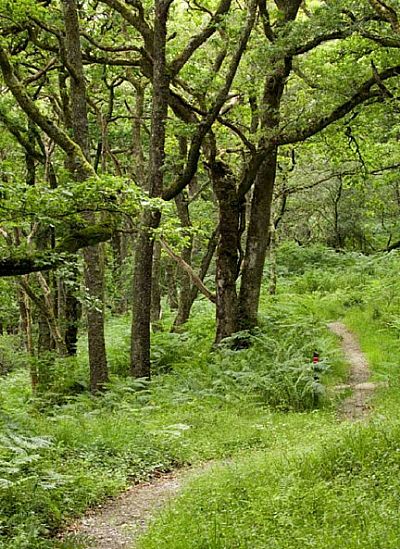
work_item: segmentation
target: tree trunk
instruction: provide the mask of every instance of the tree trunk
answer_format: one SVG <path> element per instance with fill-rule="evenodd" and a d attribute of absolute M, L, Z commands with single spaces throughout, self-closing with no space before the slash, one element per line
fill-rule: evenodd
<path fill-rule="evenodd" d="M 94 247 L 89 247 L 84 250 L 85 268 L 85 284 L 89 291 L 91 301 L 87 307 L 88 339 L 88 344 L 90 368 L 90 387 L 92 392 L 95 393 L 103 389 L 105 384 L 108 380 L 108 372 L 106 354 L 104 331 L 104 268 L 103 255 L 98 246 Z"/>
<path fill-rule="evenodd" d="M 144 227 L 140 232 L 136 245 L 135 264 L 133 292 L 132 336 L 131 359 L 131 372 L 134 377 L 143 377 L 150 378 L 150 321 L 151 311 L 152 277 L 153 251 L 154 240 L 148 232 L 152 222 L 150 218 L 153 214 L 146 214 L 144 222 Z M 158 226 L 158 219 L 154 218 L 153 224 Z"/>
<path fill-rule="evenodd" d="M 151 305 L 151 322 L 153 331 L 160 331 L 161 307 L 161 287 L 160 283 L 161 271 L 161 246 L 160 242 L 155 242 L 154 247 L 153 257 L 152 278 L 152 290 Z"/>
<path fill-rule="evenodd" d="M 276 247 L 276 229 L 274 223 L 271 223 L 270 226 L 269 252 L 270 267 L 269 280 L 269 295 L 276 295 L 277 279 L 277 270 Z"/>
<path fill-rule="evenodd" d="M 235 179 L 222 162 L 214 162 L 211 168 L 215 193 L 217 197 L 219 209 L 219 240 L 217 248 L 216 275 L 216 288 L 217 292 L 216 311 L 216 334 L 215 343 L 220 343 L 224 338 L 232 336 L 239 329 L 238 308 L 238 301 L 236 283 L 238 273 L 239 251 L 239 222 L 240 208 Z"/>
<path fill-rule="evenodd" d="M 104 328 L 104 278 L 103 255 L 101 246 L 94 246 L 85 249 L 83 253 L 85 262 L 85 283 L 92 303 L 87 309 L 89 362 L 90 370 L 90 386 L 93 393 L 102 390 L 108 379 L 108 372 Z M 65 45 L 67 62 L 73 71 L 70 87 L 71 91 L 71 122 L 75 140 L 81 148 L 85 157 L 89 159 L 89 135 L 87 111 L 86 88 L 80 41 L 80 30 L 76 0 L 63 0 L 63 8 L 65 27 Z M 74 175 L 77 181 L 83 181 L 87 179 L 87 171 L 80 161 L 75 160 L 75 168 Z M 89 213 L 86 217 L 89 222 L 95 221 L 95 216 Z"/>
<path fill-rule="evenodd" d="M 150 378 L 150 321 L 153 251 L 154 240 L 151 230 L 158 227 L 161 216 L 159 212 L 146 212 L 143 217 L 143 226 L 138 239 L 135 259 L 132 327 L 131 370 L 132 376 Z M 170 0 L 155 0 L 154 31 L 153 88 L 152 115 L 148 188 L 150 197 L 157 197 L 162 195 L 163 189 L 163 175 L 165 152 L 165 125 L 168 109 L 168 99 L 169 79 L 167 74 L 165 49 L 167 38 L 167 23 Z"/>
<path fill-rule="evenodd" d="M 276 175 L 278 148 L 273 145 L 268 145 L 268 141 L 262 136 L 262 144 L 266 150 L 266 156 L 255 178 L 247 236 L 245 257 L 243 263 L 239 301 L 240 313 L 240 329 L 252 329 L 257 323 L 257 318 L 263 271 L 268 243 L 272 201 Z M 292 58 L 288 57 L 274 61 L 270 72 L 265 79 L 262 101 L 260 106 L 261 120 L 261 128 L 266 134 L 277 129 L 280 121 L 280 106 L 285 84 L 292 68 Z M 297 0 L 291 3 L 287 3 L 285 17 L 287 22 L 295 18 L 300 4 Z"/>
<path fill-rule="evenodd" d="M 246 250 L 242 270 L 242 277 L 239 297 L 240 319 L 240 329 L 252 329 L 257 323 L 257 316 L 265 259 L 268 245 L 271 214 L 271 209 L 276 172 L 277 151 L 275 147 L 261 167 L 255 182 L 252 200 L 249 224 L 247 233 Z"/>
<path fill-rule="evenodd" d="M 63 312 L 64 334 L 65 342 L 68 356 L 75 356 L 77 353 L 77 347 L 79 323 L 81 316 L 81 305 L 76 296 L 76 290 L 73 283 L 78 279 L 78 271 L 76 265 L 74 265 L 70 280 L 68 285 L 62 284 L 64 291 L 64 303 Z"/>
<path fill-rule="evenodd" d="M 140 80 L 131 80 L 131 81 L 135 88 L 136 92 L 136 101 L 135 110 L 132 125 L 132 154 L 134 161 L 133 167 L 134 167 L 132 175 L 135 181 L 140 186 L 144 186 L 146 183 L 145 170 L 145 158 L 142 143 L 142 132 L 144 113 L 145 90 L 146 84 L 142 84 Z"/>
<path fill-rule="evenodd" d="M 190 277 L 185 271 L 178 271 L 179 275 L 180 288 L 178 310 L 174 323 L 174 329 L 187 322 L 189 316 L 192 303 L 191 298 L 191 293 L 192 285 Z M 182 193 L 175 198 L 175 200 L 178 214 L 182 227 L 190 228 L 191 224 L 188 198 L 186 193 Z M 189 265 L 191 266 L 193 246 L 193 238 L 191 235 L 187 244 L 182 251 L 181 258 Z"/>

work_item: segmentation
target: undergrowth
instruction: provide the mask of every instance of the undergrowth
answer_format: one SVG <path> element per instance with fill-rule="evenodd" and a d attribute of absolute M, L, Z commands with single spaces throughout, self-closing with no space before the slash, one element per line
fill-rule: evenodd
<path fill-rule="evenodd" d="M 77 360 L 54 362 L 51 391 L 32 399 L 26 368 L 20 367 L 0 380 L 0 548 L 43 549 L 62 545 L 53 535 L 73 517 L 108 496 L 121 491 L 127 484 L 145 479 L 156 470 L 167 470 L 185 464 L 233 456 L 237 466 L 232 470 L 221 470 L 221 480 L 199 481 L 198 500 L 206 502 L 212 487 L 211 505 L 198 526 L 218 533 L 211 540 L 192 547 L 253 547 L 250 534 L 268 541 L 267 547 L 298 547 L 279 538 L 293 516 L 293 532 L 300 532 L 300 515 L 306 514 L 305 546 L 311 546 L 313 508 L 317 517 L 326 517 L 318 510 L 323 501 L 341 490 L 351 499 L 365 493 L 359 487 L 370 482 L 370 473 L 359 473 L 357 452 L 364 452 L 369 461 L 374 444 L 391 455 L 398 426 L 386 426 L 386 410 L 399 405 L 394 388 L 400 372 L 390 348 L 398 349 L 400 327 L 398 303 L 397 254 L 370 259 L 354 254 L 342 256 L 322 249 L 308 250 L 284 248 L 280 252 L 280 275 L 276 297 L 263 295 L 260 330 L 250 335 L 253 344 L 247 349 L 233 352 L 228 344 L 217 351 L 212 350 L 213 312 L 209 305 L 200 301 L 184 334 L 170 334 L 166 331 L 153 334 L 153 366 L 156 374 L 151 383 L 127 378 L 129 339 L 129 319 L 120 317 L 109 320 L 107 335 L 112 382 L 104 396 L 95 398 L 86 391 L 87 361 L 84 339 Z M 324 387 L 343 381 L 347 370 L 335 338 L 326 331 L 325 323 L 342 315 L 353 328 L 372 325 L 363 345 L 371 341 L 370 357 L 378 378 L 393 385 L 378 408 L 382 420 L 378 427 L 358 431 L 338 425 L 333 413 L 334 403 L 326 398 Z M 267 539 L 269 508 L 277 504 L 277 517 L 286 517 L 276 538 Z M 346 453 L 348 476 L 327 465 L 341 459 L 346 440 L 352 440 L 353 453 Z M 174 518 L 182 512 L 179 501 L 168 516 L 171 532 L 181 523 Z M 242 543 L 233 524 L 243 505 Z M 159 539 L 164 527 L 162 518 L 145 543 Z M 313 368 L 311 358 L 316 349 L 322 358 L 317 371 Z M 185 496 L 195 518 L 201 512 L 189 495 Z M 380 338 L 386 342 L 383 362 L 376 352 Z M 338 498 L 337 515 L 331 506 L 331 513 L 339 525 L 343 509 Z M 299 473 L 301 463 L 310 472 L 303 486 Z M 272 496 L 262 482 L 273 476 Z M 321 469 L 333 471 L 328 479 L 318 479 Z M 375 439 L 380 428 L 387 436 L 387 449 L 383 438 Z M 311 488 L 311 470 L 315 469 L 316 488 Z M 65 542 L 64 547 L 77 547 L 76 542 Z M 387 459 L 385 472 L 390 473 L 391 461 Z M 376 493 L 380 498 L 382 484 L 378 484 Z M 326 546 L 319 537 L 317 547 Z M 365 490 L 366 508 L 370 496 Z M 193 526 L 186 514 L 189 530 Z"/>
<path fill-rule="evenodd" d="M 299 427 L 320 431 L 321 424 L 315 421 L 311 427 L 307 416 L 293 414 L 329 404 L 324 401 L 324 384 L 340 372 L 342 365 L 333 337 L 328 335 L 322 322 L 316 320 L 308 305 L 271 303 L 268 319 L 268 328 L 250 336 L 253 344 L 247 349 L 233 352 L 228 344 L 217 351 L 212 350 L 212 310 L 200 302 L 186 333 L 180 334 L 156 333 L 153 342 L 154 379 L 150 382 L 125 378 L 129 340 L 129 318 L 111 319 L 108 327 L 109 355 L 113 377 L 106 393 L 100 397 L 93 397 L 87 391 L 72 393 L 71 388 L 83 385 L 87 359 L 83 343 L 77 360 L 56 361 L 53 365 L 51 390 L 32 399 L 26 369 L 18 369 L 0 382 L 2 436 L 0 445 L 0 546 L 7 548 L 48 548 L 62 544 L 54 539 L 54 534 L 66 521 L 100 500 L 121 490 L 129 483 L 145 479 L 156 470 L 164 471 L 185 464 L 226 457 L 251 448 L 268 448 L 286 436 L 294 443 Z M 312 365 L 312 354 L 316 346 L 324 357 L 317 372 Z"/>

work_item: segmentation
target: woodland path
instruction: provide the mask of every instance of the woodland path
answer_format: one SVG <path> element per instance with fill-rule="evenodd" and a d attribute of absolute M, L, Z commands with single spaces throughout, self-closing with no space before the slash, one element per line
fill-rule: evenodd
<path fill-rule="evenodd" d="M 85 547 L 85 549 L 134 549 L 135 541 L 145 529 L 153 515 L 179 492 L 184 484 L 212 467 L 213 461 L 194 468 L 183 468 L 167 473 L 162 473 L 159 478 L 154 478 L 148 482 L 134 485 L 119 496 L 106 502 L 102 505 L 89 511 L 85 516 L 69 527 L 63 538 L 70 548 Z"/>
<path fill-rule="evenodd" d="M 81 519 L 71 526 L 64 539 L 71 542 L 71 547 L 76 547 L 78 543 L 82 543 L 87 549 L 132 549 L 136 540 L 143 531 L 156 511 L 167 504 L 182 488 L 187 481 L 204 472 L 211 467 L 212 462 L 197 468 L 186 468 L 162 475 L 158 478 L 132 487 L 118 497 L 107 502 L 103 506 L 92 510 Z M 348 384 L 337 386 L 337 390 L 352 389 L 352 394 L 341 402 L 338 412 L 342 418 L 353 421 L 363 419 L 369 411 L 369 401 L 377 385 L 369 382 L 370 370 L 365 356 L 361 350 L 355 335 L 351 332 L 341 322 L 328 323 L 328 329 L 341 338 L 343 351 L 346 359 L 350 365 Z"/>
<path fill-rule="evenodd" d="M 347 384 L 337 386 L 336 390 L 352 389 L 351 395 L 342 401 L 338 410 L 339 414 L 343 419 L 347 419 L 353 421 L 363 419 L 368 413 L 370 409 L 369 402 L 378 384 L 369 381 L 370 375 L 370 369 L 366 357 L 362 351 L 355 335 L 350 331 L 346 327 L 342 322 L 334 322 L 327 325 L 330 331 L 341 338 L 342 348 L 346 359 L 350 365 L 350 372 Z"/>

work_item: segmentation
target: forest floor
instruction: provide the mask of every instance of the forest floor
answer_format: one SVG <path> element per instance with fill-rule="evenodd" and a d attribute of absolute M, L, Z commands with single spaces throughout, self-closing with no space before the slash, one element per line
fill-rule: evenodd
<path fill-rule="evenodd" d="M 133 486 L 117 498 L 113 499 L 96 509 L 93 509 L 81 519 L 72 525 L 67 533 L 66 538 L 81 544 L 89 549 L 131 549 L 135 546 L 135 542 L 143 532 L 154 515 L 178 494 L 187 482 L 211 469 L 213 462 L 194 468 L 185 468 L 162 475 L 149 482 Z M 338 391 L 351 390 L 351 395 L 342 400 L 338 409 L 338 413 L 342 419 L 352 421 L 361 420 L 368 414 L 370 407 L 369 402 L 377 385 L 369 381 L 370 371 L 368 363 L 355 335 L 339 322 L 328 323 L 328 329 L 340 338 L 345 358 L 350 366 L 348 383 L 335 387 Z"/>

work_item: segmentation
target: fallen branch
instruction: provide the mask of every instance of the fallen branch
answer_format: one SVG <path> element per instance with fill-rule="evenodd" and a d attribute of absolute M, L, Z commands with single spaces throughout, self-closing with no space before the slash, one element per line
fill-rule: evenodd
<path fill-rule="evenodd" d="M 164 239 L 160 238 L 160 242 L 162 247 L 169 256 L 188 274 L 191 279 L 193 283 L 199 290 L 203 295 L 213 303 L 216 303 L 216 295 L 211 292 L 205 285 L 200 278 L 195 272 L 191 266 L 187 263 L 178 255 L 171 249 Z"/>

